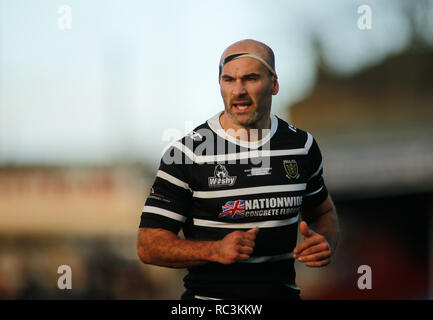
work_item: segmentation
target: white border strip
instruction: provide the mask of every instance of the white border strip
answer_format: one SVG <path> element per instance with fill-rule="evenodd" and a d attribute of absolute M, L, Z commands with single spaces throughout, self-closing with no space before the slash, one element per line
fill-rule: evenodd
<path fill-rule="evenodd" d="M 311 196 L 318 193 L 323 189 L 323 184 L 322 187 L 321 187 L 317 190 L 303 195 L 306 197 L 307 196 Z"/>
<path fill-rule="evenodd" d="M 179 141 L 176 141 L 172 146 L 178 149 L 184 153 L 190 160 L 198 164 L 208 163 L 212 162 L 233 161 L 245 159 L 249 159 L 263 157 L 302 155 L 308 154 L 313 142 L 313 136 L 307 131 L 307 140 L 303 148 L 280 150 L 253 150 L 237 153 L 226 154 L 216 155 L 197 155 L 189 148 L 183 144 Z M 220 136 L 222 135 L 217 132 L 223 129 L 214 128 L 216 127 L 213 123 L 209 123 L 209 126 Z M 236 143 L 230 140 L 230 136 L 222 136 L 226 140 L 228 140 L 234 143 Z M 272 136 L 274 132 L 271 132 L 270 137 Z M 232 138 L 236 141 L 238 140 Z"/>
<path fill-rule="evenodd" d="M 172 176 L 169 174 L 161 170 L 158 170 L 156 176 L 161 178 L 175 185 L 183 188 L 189 190 L 191 190 L 188 184 L 177 178 Z"/>
<path fill-rule="evenodd" d="M 301 191 L 305 190 L 307 185 L 308 184 L 304 183 L 300 184 L 294 184 L 278 185 L 255 187 L 245 188 L 224 190 L 214 191 L 193 191 L 193 197 L 198 198 L 218 198 L 232 196 L 248 195 L 257 194 L 269 193 L 280 192 L 286 192 Z"/>
<path fill-rule="evenodd" d="M 181 142 L 177 141 L 172 145 L 172 146 L 178 149 L 184 153 L 191 161 L 195 162 L 195 159 L 196 157 L 193 151 L 183 144 Z"/>
<path fill-rule="evenodd" d="M 305 145 L 304 148 L 306 150 L 306 154 L 308 154 L 309 150 L 311 147 L 313 142 L 313 138 L 311 134 L 308 131 L 307 134 L 307 140 Z"/>
<path fill-rule="evenodd" d="M 260 157 L 264 158 L 280 156 L 305 155 L 308 153 L 308 150 L 304 148 L 297 148 L 299 149 L 277 150 L 254 150 L 237 153 L 203 156 L 195 156 L 195 162 L 199 164 L 211 162 L 232 161 L 245 159 L 260 158 Z"/>
<path fill-rule="evenodd" d="M 264 256 L 250 257 L 248 260 L 238 261 L 240 263 L 258 263 L 271 262 L 285 260 L 293 258 L 292 252 L 288 252 L 283 254 L 271 256 Z"/>
<path fill-rule="evenodd" d="M 157 207 L 151 206 L 147 206 L 145 205 L 142 210 L 142 213 L 152 213 L 160 215 L 179 221 L 184 222 L 186 221 L 186 217 L 177 213 L 163 209 Z"/>
<path fill-rule="evenodd" d="M 293 224 L 297 222 L 299 218 L 299 215 L 288 219 L 280 220 L 261 221 L 241 223 L 237 223 L 223 222 L 211 220 L 196 219 L 195 217 L 193 220 L 193 224 L 196 226 L 211 227 L 218 228 L 241 229 L 248 229 L 257 227 L 262 228 L 267 228 L 278 227 Z"/>
<path fill-rule="evenodd" d="M 322 162 L 319 167 L 316 171 L 308 180 L 309 181 L 313 178 L 319 174 L 319 173 L 323 168 L 323 162 Z"/>
<path fill-rule="evenodd" d="M 295 284 L 285 284 L 285 286 L 289 287 L 296 290 L 300 290 L 300 288 Z"/>
<path fill-rule="evenodd" d="M 197 299 L 202 300 L 222 300 L 224 299 L 216 298 L 208 297 L 204 296 L 197 295 L 193 296 Z"/>

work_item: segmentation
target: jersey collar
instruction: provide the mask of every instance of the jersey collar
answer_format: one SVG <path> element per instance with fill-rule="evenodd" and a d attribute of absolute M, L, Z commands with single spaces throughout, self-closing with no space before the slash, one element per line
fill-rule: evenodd
<path fill-rule="evenodd" d="M 277 130 L 278 126 L 278 120 L 276 116 L 272 114 L 270 115 L 271 123 L 271 127 L 269 133 L 259 141 L 251 142 L 247 141 L 239 140 L 228 134 L 226 132 L 222 127 L 219 120 L 220 116 L 223 111 L 219 112 L 207 121 L 210 128 L 218 135 L 222 138 L 233 143 L 246 148 L 252 149 L 256 149 L 264 145 L 270 140 Z"/>

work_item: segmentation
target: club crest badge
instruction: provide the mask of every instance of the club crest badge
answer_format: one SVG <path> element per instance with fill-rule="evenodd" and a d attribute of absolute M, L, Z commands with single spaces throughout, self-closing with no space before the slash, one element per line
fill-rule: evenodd
<path fill-rule="evenodd" d="M 284 168 L 286 173 L 287 173 L 286 177 L 290 179 L 298 179 L 300 176 L 298 169 L 298 165 L 296 161 L 297 160 L 284 160 L 283 163 Z"/>
<path fill-rule="evenodd" d="M 208 183 L 209 187 L 211 187 L 234 186 L 237 176 L 230 176 L 225 166 L 220 164 L 219 164 L 215 167 L 214 172 L 214 176 L 210 177 L 208 177 Z"/>

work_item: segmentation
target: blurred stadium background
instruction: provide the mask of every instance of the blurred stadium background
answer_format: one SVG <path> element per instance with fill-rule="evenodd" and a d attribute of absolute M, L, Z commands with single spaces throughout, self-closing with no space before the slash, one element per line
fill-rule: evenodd
<path fill-rule="evenodd" d="M 275 50 L 281 93 L 275 100 L 274 113 L 298 127 L 310 131 L 318 141 L 324 157 L 325 178 L 338 210 L 342 231 L 339 248 L 331 265 L 321 269 L 310 269 L 295 263 L 303 299 L 433 299 L 433 1 L 304 1 L 297 4 L 280 1 L 221 1 L 217 5 L 202 1 L 91 1 L 0 1 L 0 299 L 177 299 L 183 290 L 182 279 L 186 271 L 142 265 L 136 254 L 136 233 L 143 204 L 154 177 L 163 148 L 171 141 L 222 109 L 217 82 L 217 62 L 222 51 L 228 44 L 243 38 L 254 38 L 269 44 Z M 57 268 L 65 264 L 72 267 L 72 290 L 59 290 Z M 372 270 L 372 290 L 360 290 L 357 286 L 359 265 L 369 265 Z M 372 11 L 372 30 L 359 30 L 357 7 L 368 4 Z M 72 8 L 70 26 L 64 25 L 64 4 Z"/>

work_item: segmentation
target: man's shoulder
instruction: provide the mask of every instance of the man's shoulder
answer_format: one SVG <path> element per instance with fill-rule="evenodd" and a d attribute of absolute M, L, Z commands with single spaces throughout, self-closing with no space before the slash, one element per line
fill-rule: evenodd
<path fill-rule="evenodd" d="M 284 120 L 278 117 L 277 116 L 278 122 L 278 129 L 274 136 L 275 140 L 285 143 L 290 143 L 290 145 L 297 148 L 301 148 L 308 147 L 313 142 L 314 138 L 309 132 L 302 129 L 298 128 Z"/>
<path fill-rule="evenodd" d="M 200 144 L 208 140 L 214 136 L 214 132 L 213 131 L 210 127 L 208 123 L 208 121 L 206 121 L 193 129 L 184 136 L 178 141 L 182 142 L 185 145 L 187 145 L 194 149 Z"/>
<path fill-rule="evenodd" d="M 215 143 L 216 135 L 209 125 L 208 120 L 203 123 L 197 126 L 183 136 L 179 138 L 170 145 L 166 152 L 170 153 L 172 149 L 173 150 L 179 150 L 193 158 L 194 154 L 197 148 L 204 145 L 212 145 Z"/>

